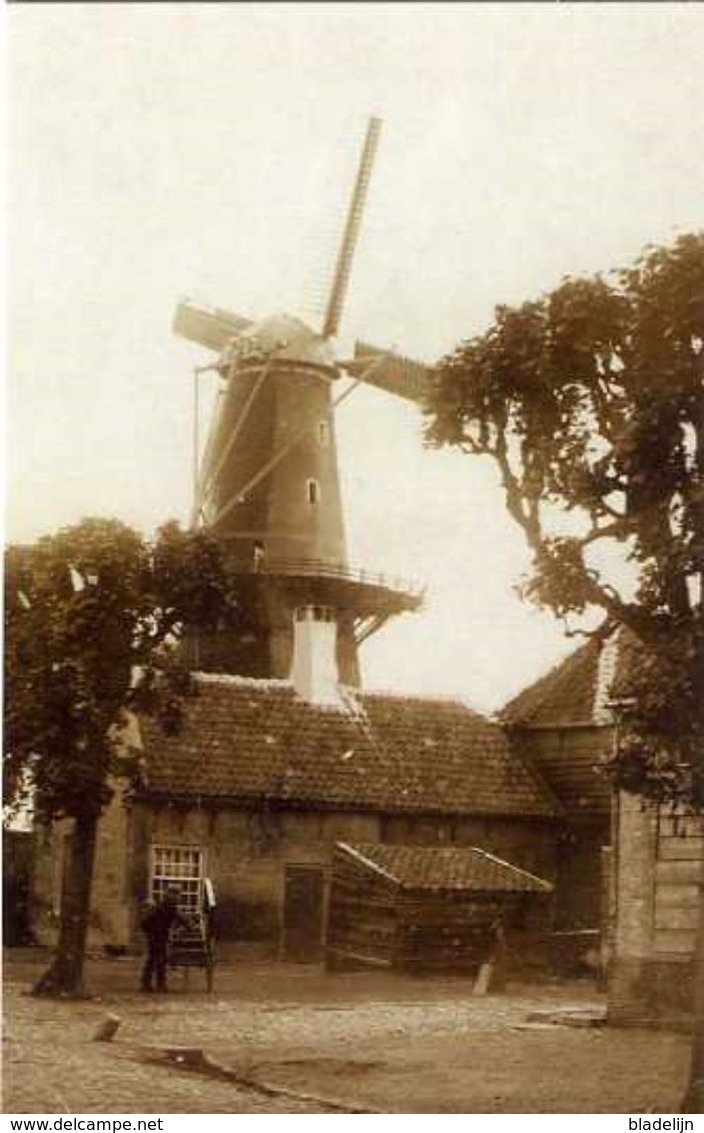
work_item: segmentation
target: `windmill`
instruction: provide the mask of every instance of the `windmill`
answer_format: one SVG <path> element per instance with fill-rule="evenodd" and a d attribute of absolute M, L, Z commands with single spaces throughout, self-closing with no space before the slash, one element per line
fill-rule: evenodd
<path fill-rule="evenodd" d="M 200 469 L 195 478 L 194 524 L 205 525 L 224 547 L 230 569 L 239 577 L 249 618 L 247 629 L 199 636 L 195 661 L 201 668 L 257 677 L 300 677 L 330 699 L 338 676 L 345 684 L 359 684 L 358 645 L 393 615 L 419 607 L 422 597 L 418 589 L 348 566 L 335 440 L 334 409 L 362 382 L 412 401 L 421 401 L 430 372 L 424 365 L 357 340 L 352 359 L 338 360 L 335 347 L 381 127 L 380 119 L 371 118 L 365 138 L 322 328 L 318 331 L 291 315 L 277 315 L 257 322 L 222 309 L 211 309 L 186 300 L 178 305 L 172 330 L 218 355 L 211 367 L 220 374 L 221 386 Z M 334 384 L 345 374 L 355 382 L 335 399 Z"/>

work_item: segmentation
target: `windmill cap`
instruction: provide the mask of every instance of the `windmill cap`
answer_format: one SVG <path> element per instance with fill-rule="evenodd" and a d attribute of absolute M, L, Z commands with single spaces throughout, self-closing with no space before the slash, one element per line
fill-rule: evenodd
<path fill-rule="evenodd" d="M 241 337 L 245 339 L 251 338 L 257 341 L 266 349 L 275 349 L 279 358 L 331 369 L 336 368 L 335 356 L 331 342 L 323 338 L 300 319 L 286 314 L 276 314 L 247 329 Z"/>

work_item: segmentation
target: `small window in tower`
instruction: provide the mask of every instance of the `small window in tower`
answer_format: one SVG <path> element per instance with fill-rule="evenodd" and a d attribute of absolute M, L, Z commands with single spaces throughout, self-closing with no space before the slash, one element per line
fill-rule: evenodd
<path fill-rule="evenodd" d="M 264 543 L 259 540 L 255 540 L 253 547 L 253 566 L 255 572 L 260 572 L 265 569 L 266 559 L 266 551 Z"/>
<path fill-rule="evenodd" d="M 329 443 L 330 432 L 328 422 L 323 420 L 318 423 L 318 440 L 320 447 L 327 447 Z"/>
<path fill-rule="evenodd" d="M 307 499 L 309 504 L 314 505 L 320 502 L 320 486 L 318 481 L 314 479 L 307 479 Z"/>

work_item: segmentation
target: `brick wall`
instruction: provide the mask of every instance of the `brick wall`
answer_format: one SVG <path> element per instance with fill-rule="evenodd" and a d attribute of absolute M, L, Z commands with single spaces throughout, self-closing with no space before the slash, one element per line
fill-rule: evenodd
<path fill-rule="evenodd" d="M 277 949 L 282 938 L 285 868 L 287 864 L 320 866 L 327 873 L 331 864 L 333 845 L 338 840 L 379 841 L 379 818 L 375 815 L 281 811 L 152 809 L 144 804 L 134 806 L 131 860 L 132 868 L 132 900 L 135 910 L 148 894 L 149 847 L 154 844 L 199 846 L 204 854 L 204 872 L 214 883 L 218 905 L 217 921 L 219 938 L 226 940 L 266 944 Z"/>
<path fill-rule="evenodd" d="M 204 874 L 214 882 L 218 904 L 218 932 L 220 939 L 262 945 L 277 953 L 283 940 L 286 866 L 320 866 L 327 885 L 335 843 L 392 841 L 428 845 L 446 844 L 477 845 L 547 880 L 556 879 L 558 831 L 552 824 L 510 819 L 395 816 L 346 812 L 258 811 L 231 808 L 218 810 L 153 807 L 141 802 L 125 805 L 118 794 L 101 821 L 94 879 L 90 945 L 141 946 L 138 923 L 140 906 L 149 896 L 152 845 L 199 847 L 204 855 Z M 45 833 L 38 863 L 35 897 L 40 909 L 41 939 L 50 943 L 55 937 L 67 823 L 61 823 Z"/>

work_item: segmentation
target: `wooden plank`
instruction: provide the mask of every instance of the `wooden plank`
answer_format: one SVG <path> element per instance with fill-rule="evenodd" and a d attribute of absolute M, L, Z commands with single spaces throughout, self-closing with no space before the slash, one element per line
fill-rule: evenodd
<path fill-rule="evenodd" d="M 383 899 L 377 899 L 349 893 L 343 893 L 336 890 L 334 894 L 334 904 L 340 907 L 351 907 L 363 909 L 373 909 L 392 910 L 394 906 L 387 900 Z"/>
<path fill-rule="evenodd" d="M 403 935 L 401 939 L 404 950 L 415 954 L 424 953 L 431 955 L 449 955 L 473 952 L 479 949 L 483 950 L 487 947 L 494 947 L 495 941 L 494 934 L 441 940 L 420 940 Z"/>
<path fill-rule="evenodd" d="M 440 901 L 436 903 L 426 903 L 422 904 L 407 902 L 400 903 L 397 907 L 401 915 L 408 919 L 414 918 L 431 923 L 440 920 L 485 917 L 495 917 L 502 912 L 504 907 L 502 903 L 493 901 L 456 903 L 445 903 Z"/>
<path fill-rule="evenodd" d="M 379 924 L 390 924 L 396 922 L 392 910 L 381 908 L 373 908 L 363 907 L 356 903 L 346 905 L 336 902 L 329 908 L 329 919 L 344 923 L 360 921 Z"/>
<path fill-rule="evenodd" d="M 356 930 L 350 929 L 343 931 L 330 932 L 328 939 L 330 943 L 348 943 L 352 942 L 373 944 L 381 949 L 388 948 L 394 939 L 394 933 L 382 933 L 366 932 L 360 928 Z"/>
<path fill-rule="evenodd" d="M 701 862 L 704 857 L 704 838 L 692 838 L 664 837 L 659 840 L 657 856 L 659 860 L 692 860 Z"/>
<path fill-rule="evenodd" d="M 336 905 L 329 913 L 329 922 L 336 925 L 345 926 L 349 924 L 363 924 L 375 927 L 386 928 L 393 926 L 397 921 L 390 915 L 383 915 L 383 911 L 379 912 L 371 912 L 354 907 L 342 909 Z"/>
<path fill-rule="evenodd" d="M 667 931 L 676 930 L 685 930 L 691 932 L 693 937 L 697 927 L 699 911 L 697 907 L 664 907 L 656 905 L 655 916 L 655 925 L 656 931 L 663 930 Z"/>
<path fill-rule="evenodd" d="M 659 886 L 656 895 L 656 905 L 664 907 L 698 907 L 700 899 L 700 887 L 693 884 L 688 885 L 666 886 Z"/>
<path fill-rule="evenodd" d="M 411 922 L 400 921 L 399 926 L 404 931 L 417 938 L 431 940 L 445 938 L 453 938 L 492 932 L 493 925 L 489 923 L 479 923 L 473 924 L 469 923 L 446 925 L 430 925 L 420 926 Z"/>
<path fill-rule="evenodd" d="M 704 838 L 704 817 L 692 815 L 684 816 L 670 816 L 661 814 L 659 820 L 659 834 L 660 838 L 667 837 Z"/>
<path fill-rule="evenodd" d="M 450 972 L 460 974 L 475 974 L 487 957 L 476 956 L 472 958 L 462 958 L 449 962 L 444 958 L 438 962 L 434 962 L 429 958 L 418 959 L 413 957 L 399 956 L 396 960 L 395 966 L 403 970 L 432 973 L 436 971 L 442 973 Z"/>
<path fill-rule="evenodd" d="M 673 861 L 656 861 L 655 868 L 656 885 L 659 887 L 692 885 L 698 883 L 701 872 L 701 864 L 696 861 L 687 861 L 675 860 Z"/>
<path fill-rule="evenodd" d="M 463 920 L 490 919 L 494 918 L 502 911 L 500 906 L 476 904 L 463 906 L 455 905 L 422 907 L 403 904 L 397 907 L 399 915 L 401 915 L 407 920 L 413 919 L 430 924 L 435 923 L 440 923 L 447 920 Z"/>
<path fill-rule="evenodd" d="M 396 922 L 394 917 L 389 915 L 383 915 L 383 912 L 372 912 L 355 909 L 342 909 L 336 908 L 332 913 L 332 922 L 341 926 L 354 925 L 363 925 L 370 928 L 387 930 L 393 927 Z"/>
<path fill-rule="evenodd" d="M 383 903 L 339 900 L 336 896 L 331 903 L 330 915 L 338 915 L 343 918 L 353 917 L 357 919 L 361 917 L 370 920 L 391 921 L 395 919 L 395 909 Z"/>
<path fill-rule="evenodd" d="M 340 916 L 339 911 L 329 919 L 329 923 L 332 928 L 344 931 L 361 927 L 368 931 L 379 931 L 388 932 L 393 930 L 395 923 L 393 920 L 375 920 L 352 915 L 348 916 Z"/>
<path fill-rule="evenodd" d="M 444 942 L 426 942 L 412 941 L 405 937 L 401 941 L 399 949 L 401 954 L 439 963 L 441 959 L 449 964 L 462 957 L 483 957 L 494 949 L 495 941 L 492 937 L 477 937 L 460 941 Z"/>
<path fill-rule="evenodd" d="M 491 955 L 492 949 L 487 945 L 483 947 L 478 945 L 472 948 L 436 951 L 422 950 L 415 950 L 404 948 L 396 954 L 405 960 L 412 960 L 429 965 L 433 964 L 439 967 L 445 966 L 449 968 L 458 962 L 468 961 L 482 962 Z"/>
<path fill-rule="evenodd" d="M 667 930 L 661 929 L 655 931 L 653 941 L 655 950 L 658 952 L 688 955 L 694 953 L 694 932 L 683 930 Z"/>
<path fill-rule="evenodd" d="M 346 948 L 338 947 L 329 947 L 328 952 L 339 959 L 352 961 L 378 967 L 388 968 L 392 967 L 391 960 L 366 953 L 356 952 Z"/>

